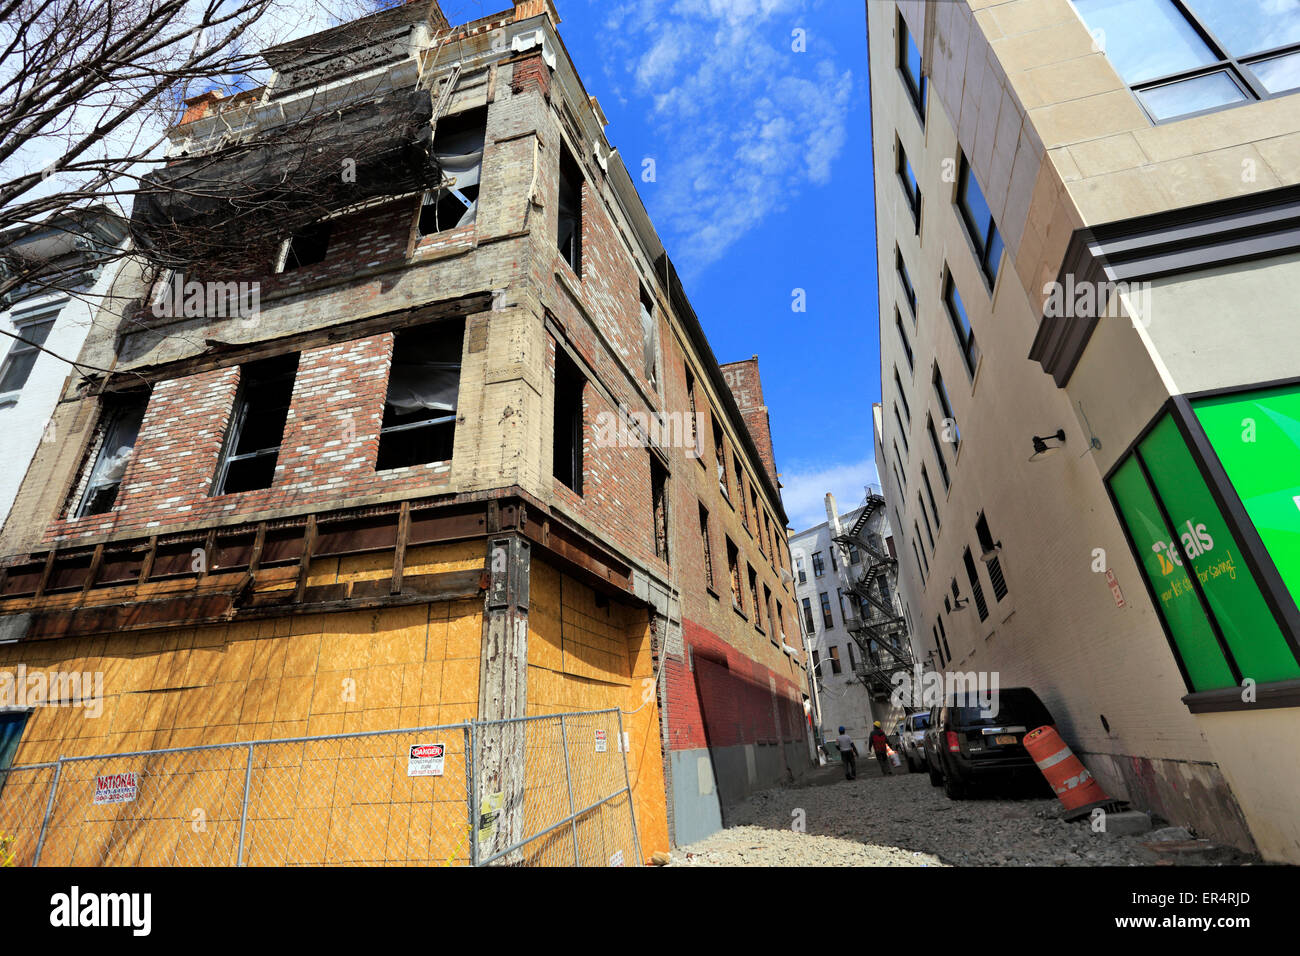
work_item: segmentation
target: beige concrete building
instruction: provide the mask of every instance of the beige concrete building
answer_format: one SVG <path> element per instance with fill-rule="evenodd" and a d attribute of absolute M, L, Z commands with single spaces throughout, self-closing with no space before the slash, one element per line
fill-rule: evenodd
<path fill-rule="evenodd" d="M 1002 686 L 1030 685 L 1051 709 L 1062 733 L 1109 792 L 1213 839 L 1257 851 L 1268 860 L 1300 862 L 1300 822 L 1293 811 L 1300 786 L 1300 614 L 1300 360 L 1291 297 L 1300 263 L 1300 96 L 1300 5 L 1204 0 L 961 0 L 867 4 L 879 262 L 882 401 L 875 452 L 898 542 L 901 591 L 921 647 L 950 669 L 999 671 Z"/>

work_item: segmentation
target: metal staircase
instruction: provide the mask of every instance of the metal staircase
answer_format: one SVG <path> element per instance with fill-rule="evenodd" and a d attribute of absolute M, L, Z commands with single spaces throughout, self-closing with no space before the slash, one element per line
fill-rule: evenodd
<path fill-rule="evenodd" d="M 888 698 L 893 690 L 892 676 L 899 671 L 912 672 L 915 664 L 905 619 L 899 612 L 892 594 L 891 572 L 895 571 L 898 562 L 888 552 L 871 519 L 885 508 L 885 498 L 869 488 L 865 504 L 852 527 L 832 540 L 847 550 L 851 545 L 863 554 L 862 574 L 850 583 L 848 591 L 855 599 L 856 606 L 847 609 L 846 626 L 862 652 L 855 668 L 855 675 L 875 699 Z M 846 560 L 844 568 L 854 566 Z"/>

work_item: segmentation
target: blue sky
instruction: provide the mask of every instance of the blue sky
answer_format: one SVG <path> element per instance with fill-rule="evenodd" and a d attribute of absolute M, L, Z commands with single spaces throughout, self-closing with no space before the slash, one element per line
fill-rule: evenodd
<path fill-rule="evenodd" d="M 597 97 L 609 120 L 608 137 L 621 153 L 721 362 L 759 356 L 787 512 L 797 530 L 825 520 L 823 494 L 832 490 L 844 512 L 861 502 L 864 482 L 877 482 L 872 456 L 871 402 L 880 396 L 874 230 L 864 10 L 859 0 L 556 0 L 562 36 L 590 93 Z M 645 157 L 654 158 L 656 182 L 640 181 Z M 796 288 L 806 294 L 806 313 L 792 311 Z"/>

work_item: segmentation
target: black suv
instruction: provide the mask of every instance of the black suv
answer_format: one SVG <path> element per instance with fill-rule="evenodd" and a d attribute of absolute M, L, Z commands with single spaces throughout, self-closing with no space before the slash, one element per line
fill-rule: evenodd
<path fill-rule="evenodd" d="M 995 779 L 1004 782 L 1021 778 L 1046 785 L 1037 767 L 1023 744 L 1023 738 L 1028 732 L 1041 726 L 1054 724 L 1053 717 L 1030 688 L 1007 688 L 997 694 L 998 711 L 994 717 L 984 717 L 979 706 L 944 706 L 932 708 L 924 740 L 925 760 L 931 783 L 936 786 L 942 785 L 951 799 L 964 799 L 973 785 Z"/>

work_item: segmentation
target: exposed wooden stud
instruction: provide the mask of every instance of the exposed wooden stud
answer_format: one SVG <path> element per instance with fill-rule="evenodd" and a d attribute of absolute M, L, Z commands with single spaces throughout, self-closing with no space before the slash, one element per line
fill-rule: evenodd
<path fill-rule="evenodd" d="M 137 584 L 142 585 L 146 583 L 151 575 L 155 560 L 158 541 L 158 535 L 152 535 L 148 541 L 148 549 L 143 562 Z"/>
<path fill-rule="evenodd" d="M 96 545 L 93 553 L 91 562 L 82 589 L 83 594 L 91 590 L 94 586 L 101 569 L 103 561 L 104 549 L 104 543 Z"/>
<path fill-rule="evenodd" d="M 258 523 L 256 531 L 254 543 L 249 563 L 249 572 L 254 574 L 260 569 L 260 562 L 265 544 L 267 529 L 267 525 L 264 521 Z"/>
<path fill-rule="evenodd" d="M 307 517 L 299 568 L 297 583 L 294 594 L 294 603 L 300 603 L 303 599 L 306 590 L 309 570 L 318 532 L 316 515 L 312 514 Z"/>
<path fill-rule="evenodd" d="M 208 530 L 203 546 L 204 554 L 204 561 L 203 570 L 200 576 L 205 576 L 211 573 L 216 554 L 216 542 L 217 530 L 215 527 Z"/>
<path fill-rule="evenodd" d="M 47 556 L 34 596 L 38 598 L 43 595 L 50 579 L 57 552 L 55 549 L 51 549 Z"/>
<path fill-rule="evenodd" d="M 390 593 L 396 595 L 402 591 L 405 554 L 409 538 L 410 524 L 410 501 L 402 501 L 400 507 L 397 532 L 397 540 L 394 555 L 394 563 Z"/>

